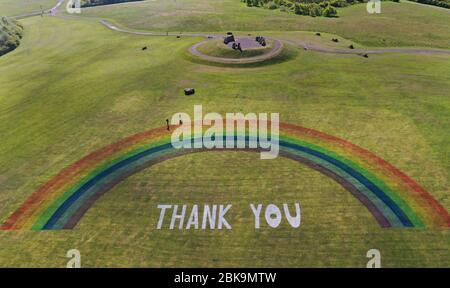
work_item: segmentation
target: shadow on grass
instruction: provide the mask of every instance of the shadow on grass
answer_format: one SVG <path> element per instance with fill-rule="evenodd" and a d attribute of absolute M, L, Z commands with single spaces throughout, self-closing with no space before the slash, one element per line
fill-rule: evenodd
<path fill-rule="evenodd" d="M 240 64 L 234 63 L 223 63 L 208 61 L 191 54 L 188 50 L 184 54 L 184 59 L 197 64 L 213 66 L 219 67 L 236 68 L 255 68 L 273 65 L 283 63 L 291 60 L 297 57 L 298 53 L 298 48 L 291 45 L 284 44 L 283 51 L 278 55 L 272 58 L 258 62 L 252 63 L 244 63 Z"/>

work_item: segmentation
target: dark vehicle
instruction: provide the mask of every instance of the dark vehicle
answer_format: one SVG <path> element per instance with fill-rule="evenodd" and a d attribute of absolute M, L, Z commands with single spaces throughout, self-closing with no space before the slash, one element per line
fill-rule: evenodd
<path fill-rule="evenodd" d="M 261 36 L 257 36 L 255 39 L 260 45 L 264 47 L 266 46 L 266 42 L 265 38 Z"/>
<path fill-rule="evenodd" d="M 185 95 L 187 96 L 195 94 L 195 89 L 193 88 L 185 88 L 184 91 Z"/>
<path fill-rule="evenodd" d="M 235 39 L 233 35 L 231 35 L 224 38 L 224 44 L 227 45 L 232 42 L 235 42 Z"/>

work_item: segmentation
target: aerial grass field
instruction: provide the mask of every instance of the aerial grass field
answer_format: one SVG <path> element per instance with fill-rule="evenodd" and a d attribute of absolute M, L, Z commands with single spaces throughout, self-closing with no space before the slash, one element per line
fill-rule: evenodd
<path fill-rule="evenodd" d="M 194 104 L 202 104 L 204 112 L 280 113 L 280 121 L 315 129 L 347 140 L 372 152 L 395 166 L 420 184 L 449 212 L 450 208 L 450 55 L 387 53 L 362 56 L 309 51 L 294 45 L 298 42 L 343 49 L 353 43 L 356 48 L 375 47 L 422 47 L 450 49 L 450 15 L 448 11 L 406 3 L 382 3 L 382 14 L 368 15 L 363 4 L 339 9 L 339 18 L 307 17 L 259 8 L 249 8 L 237 0 L 210 1 L 202 0 L 160 0 L 83 9 L 81 15 L 71 16 L 60 10 L 57 16 L 32 17 L 20 20 L 25 33 L 18 48 L 0 58 L 0 223 L 4 223 L 31 194 L 60 171 L 93 151 L 137 133 L 166 125 L 166 119 L 179 112 L 193 113 Z M 73 230 L 36 231 L 28 229 L 0 231 L 0 267 L 66 267 L 66 252 L 71 249 L 80 250 L 84 267 L 365 267 L 367 250 L 380 249 L 383 267 L 450 267 L 450 230 L 438 228 L 381 228 L 364 206 L 342 186 L 318 172 L 286 158 L 261 161 L 256 153 L 229 151 L 197 153 L 164 161 L 127 178 L 97 200 Z M 194 60 L 187 51 L 204 37 L 153 37 L 114 32 L 98 22 L 106 18 L 116 25 L 139 31 L 199 32 L 220 34 L 229 31 L 260 34 L 284 40 L 288 56 L 284 60 L 245 66 L 222 66 Z M 187 204 L 234 204 L 228 218 L 233 230 L 156 230 L 160 203 Z M 295 203 L 302 204 L 302 226 L 296 230 L 284 223 L 277 229 L 254 229 L 250 203 Z M 32 11 L 38 1 L 0 0 L 0 13 L 9 16 Z M 185 87 L 195 87 L 196 94 L 187 98 L 183 93 Z M 55 1 L 41 1 L 51 9 Z M 329 40 L 339 36 L 339 44 Z M 321 37 L 315 36 L 314 31 L 322 31 Z"/>

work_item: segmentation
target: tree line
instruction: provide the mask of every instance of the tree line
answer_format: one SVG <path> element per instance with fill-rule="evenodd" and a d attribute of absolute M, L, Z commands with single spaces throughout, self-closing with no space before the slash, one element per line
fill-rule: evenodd
<path fill-rule="evenodd" d="M 112 4 L 127 2 L 141 1 L 143 0 L 81 0 L 81 7 L 85 7 L 96 6 Z"/>
<path fill-rule="evenodd" d="M 444 8 L 450 9 L 450 0 L 410 0 L 419 3 L 436 6 Z"/>
<path fill-rule="evenodd" d="M 13 19 L 5 17 L 0 17 L 0 56 L 5 54 L 13 50 L 19 46 L 23 33 L 23 27 L 20 23 Z"/>
<path fill-rule="evenodd" d="M 261 7 L 273 10 L 278 9 L 282 11 L 294 13 L 300 15 L 306 15 L 314 17 L 322 16 L 329 17 L 337 17 L 338 13 L 336 8 L 345 7 L 355 4 L 368 2 L 368 0 L 240 0 L 250 7 Z M 450 1 L 450 0 L 414 0 L 417 1 Z M 401 0 L 391 0 L 395 2 L 399 2 Z"/>

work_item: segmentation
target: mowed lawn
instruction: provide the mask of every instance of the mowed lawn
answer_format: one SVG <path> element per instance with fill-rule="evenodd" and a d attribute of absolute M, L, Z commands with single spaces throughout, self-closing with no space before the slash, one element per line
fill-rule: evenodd
<path fill-rule="evenodd" d="M 0 60 L 0 222 L 4 221 L 33 191 L 63 168 L 98 148 L 138 132 L 165 125 L 165 120 L 177 112 L 193 113 L 193 104 L 202 104 L 205 112 L 278 112 L 282 121 L 317 129 L 343 138 L 370 150 L 393 164 L 423 185 L 446 209 L 450 209 L 449 118 L 450 58 L 446 56 L 406 55 L 393 54 L 372 55 L 367 59 L 358 56 L 323 54 L 298 49 L 289 60 L 271 65 L 237 68 L 202 65 L 189 60 L 187 49 L 200 38 L 144 37 L 115 33 L 93 21 L 47 17 L 24 19 L 25 36 L 20 47 Z M 72 231 L 0 231 L 0 266 L 65 266 L 67 250 L 74 248 L 81 250 L 83 267 L 102 266 L 115 267 L 234 266 L 281 267 L 328 266 L 365 266 L 367 249 L 376 248 L 382 252 L 382 266 L 450 266 L 449 231 L 428 229 L 381 229 L 366 210 L 346 191 L 333 181 L 290 160 L 280 158 L 272 161 L 260 161 L 257 154 L 239 152 L 208 152 L 167 161 L 137 174 L 123 182 L 101 198 Z M 159 231 L 155 229 L 158 214 L 157 203 L 190 204 L 234 204 L 229 218 L 233 231 Z M 284 224 L 280 229 L 254 231 L 249 203 L 270 204 L 302 202 L 302 228 L 295 231 Z M 196 87 L 197 95 L 185 98 L 181 90 L 186 87 Z"/>
<path fill-rule="evenodd" d="M 172 31 L 176 32 L 199 31 L 209 32 L 214 31 L 316 31 L 332 33 L 364 45 L 384 47 L 389 46 L 405 46 L 450 48 L 450 11 L 443 9 L 436 9 L 421 5 L 415 5 L 407 3 L 382 2 L 382 14 L 367 14 L 366 4 L 359 4 L 337 10 L 339 17 L 335 18 L 301 16 L 273 10 L 249 7 L 237 0 L 179 0 L 175 1 L 157 0 L 137 3 L 84 9 L 81 15 L 89 17 L 106 18 L 128 27 L 145 30 Z"/>

